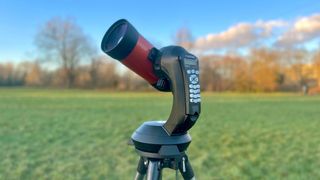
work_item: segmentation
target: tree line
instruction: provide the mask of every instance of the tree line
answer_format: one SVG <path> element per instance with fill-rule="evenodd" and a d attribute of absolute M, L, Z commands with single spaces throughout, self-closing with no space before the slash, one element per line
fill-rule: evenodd
<path fill-rule="evenodd" d="M 202 70 L 202 74 L 201 78 L 203 89 L 210 91 L 228 91 L 251 92 L 259 92 L 290 91 L 294 92 L 299 91 L 315 93 L 319 92 L 320 78 L 320 50 L 313 52 L 309 52 L 305 50 L 298 49 L 290 50 L 278 50 L 267 48 L 261 48 L 257 49 L 251 49 L 249 54 L 245 56 L 235 55 L 211 56 L 203 57 L 201 62 Z"/>
<path fill-rule="evenodd" d="M 121 66 L 115 61 L 110 59 L 106 56 L 97 55 L 97 51 L 90 39 L 74 21 L 69 19 L 54 18 L 49 21 L 40 28 L 35 38 L 35 44 L 38 54 L 36 60 L 22 62 L 18 64 L 14 64 L 9 62 L 0 64 L 0 86 L 18 86 L 41 87 L 68 88 L 98 88 L 116 90 L 150 90 L 153 88 L 139 77 L 129 70 Z M 264 47 L 260 48 L 251 48 L 246 55 L 235 53 L 225 53 L 222 55 L 213 54 L 207 55 L 199 53 L 196 55 L 199 57 L 201 74 L 200 80 L 202 90 L 211 91 L 262 92 L 287 91 L 301 91 L 313 93 L 320 92 L 320 48 L 316 51 L 310 51 L 299 48 L 291 49 L 278 49 Z M 192 52 L 194 51 L 191 33 L 186 29 L 180 29 L 176 34 L 174 39 L 175 43 L 184 47 Z"/>
<path fill-rule="evenodd" d="M 112 62 L 104 57 L 97 57 L 89 64 L 79 65 L 72 70 L 73 77 L 71 85 L 70 83 L 68 70 L 62 67 L 52 70 L 45 68 L 43 68 L 39 62 L 32 61 L 22 62 L 16 65 L 9 63 L 0 64 L 0 86 L 5 86 L 12 87 L 17 86 L 38 87 L 61 88 L 74 88 L 97 89 L 124 90 L 132 90 L 136 89 L 141 90 L 145 90 L 152 89 L 146 82 L 130 71 L 123 70 L 123 72 L 116 67 L 116 63 Z"/>

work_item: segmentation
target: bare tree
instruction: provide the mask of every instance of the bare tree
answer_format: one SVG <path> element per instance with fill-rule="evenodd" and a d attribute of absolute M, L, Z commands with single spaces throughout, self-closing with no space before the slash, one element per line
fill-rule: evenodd
<path fill-rule="evenodd" d="M 26 68 L 25 73 L 24 80 L 24 84 L 27 86 L 38 86 L 42 85 L 42 79 L 43 75 L 42 74 L 42 70 L 39 64 L 36 62 L 30 63 L 32 62 L 23 62 L 25 63 L 21 63 L 20 66 Z"/>
<path fill-rule="evenodd" d="M 68 88 L 73 87 L 76 75 L 76 69 L 80 62 L 90 58 L 94 50 L 93 46 L 89 43 L 89 37 L 85 35 L 80 27 L 73 21 L 69 19 L 53 18 L 46 23 L 39 31 L 35 38 L 35 43 L 37 47 L 41 53 L 42 57 L 45 61 L 49 61 L 57 63 L 60 66 L 65 78 L 65 84 Z"/>
<path fill-rule="evenodd" d="M 252 49 L 250 55 L 251 66 L 250 69 L 251 73 L 252 87 L 254 91 L 260 92 L 265 91 L 263 92 L 268 92 L 275 91 L 277 88 L 280 82 L 278 77 L 280 73 L 280 65 L 279 61 L 280 57 L 279 53 L 277 51 L 273 51 L 263 48 L 259 49 Z"/>
<path fill-rule="evenodd" d="M 111 89 L 111 88 L 115 89 L 118 85 L 120 78 L 118 74 L 115 62 L 107 59 L 106 56 L 96 56 L 91 59 L 91 63 L 89 72 L 91 79 L 91 87 L 96 88 L 107 88 Z"/>
<path fill-rule="evenodd" d="M 290 71 L 291 71 L 289 76 L 291 79 L 295 84 L 298 89 L 296 90 L 301 89 L 303 90 L 309 87 L 307 82 L 310 76 L 310 72 L 305 70 L 307 66 L 310 62 L 311 56 L 310 58 L 311 53 L 304 49 L 287 49 L 284 53 L 284 58 L 289 66 Z"/>
<path fill-rule="evenodd" d="M 316 73 L 319 83 L 319 87 L 320 85 L 320 48 L 314 57 L 314 65 L 316 69 Z"/>
<path fill-rule="evenodd" d="M 190 50 L 192 49 L 194 44 L 194 40 L 191 32 L 189 28 L 185 27 L 183 27 L 179 29 L 178 30 L 175 35 L 174 37 L 174 41 L 176 44 L 181 46 L 188 50 Z"/>
<path fill-rule="evenodd" d="M 92 57 L 91 60 L 90 74 L 91 78 L 91 86 L 92 88 L 96 88 L 98 84 L 99 78 L 99 69 L 104 62 L 105 60 L 106 59 L 102 60 L 102 56 L 98 56 L 100 57 Z"/>

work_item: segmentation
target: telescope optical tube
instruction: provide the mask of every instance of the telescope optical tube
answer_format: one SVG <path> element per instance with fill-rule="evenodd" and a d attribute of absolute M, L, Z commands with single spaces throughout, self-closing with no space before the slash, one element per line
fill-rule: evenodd
<path fill-rule="evenodd" d="M 149 52 L 154 46 L 147 41 L 128 21 L 124 19 L 120 19 L 111 26 L 107 31 L 103 38 L 101 45 L 101 49 L 107 54 L 113 58 L 119 60 L 123 64 L 140 76 L 147 80 L 151 85 L 155 86 L 155 85 L 159 79 L 155 74 L 153 70 L 153 66 L 152 62 L 148 58 Z"/>

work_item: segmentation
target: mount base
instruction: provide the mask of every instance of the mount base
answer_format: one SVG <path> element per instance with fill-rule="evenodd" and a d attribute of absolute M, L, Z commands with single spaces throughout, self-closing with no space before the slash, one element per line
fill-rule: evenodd
<path fill-rule="evenodd" d="M 161 179 L 162 169 L 165 168 L 169 168 L 177 170 L 180 170 L 180 172 L 185 179 L 194 179 L 194 174 L 185 152 L 187 149 L 191 141 L 191 136 L 187 133 L 176 135 L 168 135 L 168 134 L 163 127 L 165 121 L 149 121 L 144 123 L 135 131 L 131 137 L 131 141 L 140 157 L 140 159 L 137 170 L 136 180 L 142 180 L 147 173 L 147 180 L 154 180 Z"/>

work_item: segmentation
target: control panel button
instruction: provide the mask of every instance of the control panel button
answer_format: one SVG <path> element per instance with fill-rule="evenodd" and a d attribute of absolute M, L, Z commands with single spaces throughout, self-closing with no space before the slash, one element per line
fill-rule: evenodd
<path fill-rule="evenodd" d="M 189 79 L 192 84 L 194 84 L 198 83 L 198 77 L 195 75 L 190 75 L 190 78 Z"/>

